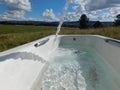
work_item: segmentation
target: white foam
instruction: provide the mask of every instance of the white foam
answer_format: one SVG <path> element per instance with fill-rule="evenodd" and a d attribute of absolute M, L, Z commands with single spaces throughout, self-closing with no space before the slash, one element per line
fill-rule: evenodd
<path fill-rule="evenodd" d="M 74 55 L 73 55 L 75 50 L 71 49 L 73 50 L 65 49 L 59 49 L 55 51 L 53 55 L 53 59 L 52 57 L 53 61 L 51 63 L 50 61 L 50 66 L 49 66 L 47 71 L 44 74 L 44 76 L 42 82 L 42 90 L 86 90 L 86 85 L 85 80 L 81 73 L 83 72 L 80 70 L 80 66 L 78 62 L 75 60 L 76 56 Z"/>

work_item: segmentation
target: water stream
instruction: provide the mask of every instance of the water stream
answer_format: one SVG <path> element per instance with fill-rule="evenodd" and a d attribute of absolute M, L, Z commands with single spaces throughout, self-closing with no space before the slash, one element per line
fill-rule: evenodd
<path fill-rule="evenodd" d="M 55 40 L 56 40 L 61 29 L 61 27 L 64 21 L 64 18 L 65 16 L 70 3 L 70 0 L 66 0 L 66 3 L 63 10 L 62 15 L 60 19 L 59 25 L 58 25 L 56 33 Z"/>

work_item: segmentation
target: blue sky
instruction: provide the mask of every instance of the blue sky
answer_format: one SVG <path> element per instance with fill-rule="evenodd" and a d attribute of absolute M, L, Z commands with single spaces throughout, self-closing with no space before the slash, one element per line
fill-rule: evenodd
<path fill-rule="evenodd" d="M 39 18 L 42 13 L 47 9 L 52 9 L 53 10 L 55 15 L 60 18 L 60 16 L 64 7 L 66 0 L 52 0 L 52 3 L 51 0 L 35 0 L 37 1 L 33 0 L 30 0 L 32 9 L 31 8 L 31 12 L 27 12 L 25 16 L 28 17 L 30 17 Z M 70 3 L 68 10 L 69 11 L 73 11 L 71 7 L 73 5 L 71 4 Z"/>
<path fill-rule="evenodd" d="M 59 14 L 61 12 L 65 2 L 65 0 L 52 0 L 52 3 L 51 0 L 30 0 L 32 9 L 31 10 L 30 12 L 27 12 L 25 16 L 27 17 L 31 17 L 38 18 L 40 17 L 40 13 L 41 14 L 45 11 L 43 10 L 50 9 L 52 8 L 53 9 L 55 14 Z"/>
<path fill-rule="evenodd" d="M 0 20 L 31 20 L 48 21 L 58 21 L 61 15 L 61 13 L 65 4 L 66 0 L 0 0 Z M 120 13 L 120 0 L 71 0 L 71 4 L 69 6 L 66 16 L 65 15 L 65 20 L 70 21 L 75 21 L 79 19 L 81 15 L 81 14 L 85 13 L 90 19 L 91 20 L 111 21 L 113 21 L 114 20 L 116 15 Z"/>
<path fill-rule="evenodd" d="M 4 13 L 6 10 L 6 5 L 4 4 L 0 4 L 0 14 Z"/>

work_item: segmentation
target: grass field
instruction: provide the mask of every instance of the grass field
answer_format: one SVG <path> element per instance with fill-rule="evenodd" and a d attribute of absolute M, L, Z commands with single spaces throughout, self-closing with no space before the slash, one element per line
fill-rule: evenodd
<path fill-rule="evenodd" d="M 14 47 L 30 42 L 34 40 L 36 40 L 49 35 L 55 34 L 56 30 L 56 27 L 39 26 L 32 26 L 16 25 L 0 25 L 0 52 Z M 63 27 L 61 30 L 60 34 L 94 34 L 101 35 L 114 38 L 116 39 L 120 39 L 120 27 L 108 27 L 96 29 L 88 29 L 84 30 L 77 28 L 67 28 Z"/>

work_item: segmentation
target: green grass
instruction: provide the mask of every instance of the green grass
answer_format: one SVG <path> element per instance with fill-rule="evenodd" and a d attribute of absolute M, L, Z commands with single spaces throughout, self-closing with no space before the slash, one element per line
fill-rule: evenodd
<path fill-rule="evenodd" d="M 0 25 L 0 51 L 3 51 L 17 46 L 30 42 L 34 40 L 36 40 L 49 35 L 55 34 L 56 30 L 56 27 L 40 26 L 32 26 L 16 25 Z M 63 27 L 60 34 L 91 34 L 95 35 L 96 34 L 105 36 L 110 37 L 117 39 L 120 39 L 120 27 L 108 27 L 104 28 L 94 29 L 81 30 L 77 28 L 65 28 Z"/>

